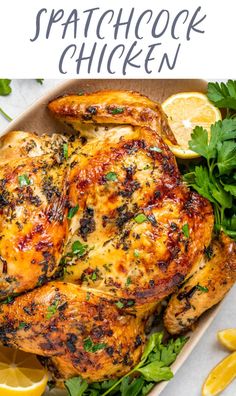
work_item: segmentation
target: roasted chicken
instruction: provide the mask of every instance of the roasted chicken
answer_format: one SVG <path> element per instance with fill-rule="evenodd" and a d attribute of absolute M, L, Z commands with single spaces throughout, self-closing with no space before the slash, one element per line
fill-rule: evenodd
<path fill-rule="evenodd" d="M 207 250 L 211 249 L 213 225 L 213 214 L 210 202 L 188 189 L 182 180 L 174 157 L 166 143 L 175 140 L 159 105 L 137 93 L 118 91 L 106 91 L 82 96 L 71 95 L 54 100 L 49 105 L 50 112 L 62 121 L 73 126 L 75 132 L 70 135 L 37 136 L 26 132 L 11 132 L 0 140 L 0 253 L 1 273 L 0 294 L 2 301 L 0 308 L 0 339 L 3 344 L 38 354 L 57 380 L 79 375 L 89 381 L 99 381 L 124 375 L 140 358 L 145 341 L 145 331 L 149 327 L 151 318 L 161 300 L 173 293 L 165 313 L 165 324 L 168 331 L 174 334 L 187 329 L 202 313 L 220 300 L 235 281 L 235 243 L 223 236 L 213 243 L 213 257 L 207 262 L 202 260 Z"/>

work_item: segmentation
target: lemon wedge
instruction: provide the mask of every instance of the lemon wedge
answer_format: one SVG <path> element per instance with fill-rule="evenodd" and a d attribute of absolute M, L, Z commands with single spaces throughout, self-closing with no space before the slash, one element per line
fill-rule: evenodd
<path fill-rule="evenodd" d="M 236 376 L 236 352 L 234 352 L 228 356 L 223 360 L 211 371 L 204 384 L 202 390 L 202 396 L 214 396 L 218 395 L 233 381 Z"/>
<path fill-rule="evenodd" d="M 191 134 L 195 126 L 201 126 L 210 132 L 210 126 L 217 121 L 222 119 L 220 111 L 209 101 L 206 95 L 198 92 L 186 92 L 184 93 L 180 93 L 173 95 L 166 99 L 162 105 L 163 110 L 167 115 L 169 124 L 176 139 L 179 145 L 175 145 L 167 143 L 176 157 L 189 159 L 199 157 L 199 154 L 196 153 L 189 149 L 188 143 L 191 139 Z"/>
<path fill-rule="evenodd" d="M 14 396 L 18 395 L 31 396 L 41 396 L 46 389 L 48 378 L 46 371 L 42 367 L 34 355 L 10 348 L 0 347 L 0 395 L 5 396 Z"/>
<path fill-rule="evenodd" d="M 232 351 L 236 351 L 236 328 L 232 328 L 230 329 L 226 329 L 218 332 L 217 336 L 220 343 L 228 349 Z"/>

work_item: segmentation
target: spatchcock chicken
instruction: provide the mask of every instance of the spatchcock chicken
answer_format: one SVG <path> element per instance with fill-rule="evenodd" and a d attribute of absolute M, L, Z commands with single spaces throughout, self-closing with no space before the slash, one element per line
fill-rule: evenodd
<path fill-rule="evenodd" d="M 202 313 L 221 300 L 236 280 L 236 244 L 224 234 L 213 238 L 213 210 L 208 201 L 188 188 L 183 182 L 174 157 L 166 142 L 176 143 L 160 105 L 137 93 L 125 91 L 102 91 L 81 95 L 68 95 L 54 100 L 47 105 L 51 114 L 74 129 L 73 133 L 63 135 L 39 136 L 31 132 L 15 131 L 6 134 L 0 141 L 0 319 L 0 338 L 1 344 L 37 354 L 59 384 L 63 380 L 78 375 L 90 382 L 120 377 L 127 373 L 140 359 L 146 340 L 146 332 L 150 325 L 150 320 L 163 300 L 170 296 L 164 314 L 164 326 L 170 334 L 177 334 L 190 328 Z"/>

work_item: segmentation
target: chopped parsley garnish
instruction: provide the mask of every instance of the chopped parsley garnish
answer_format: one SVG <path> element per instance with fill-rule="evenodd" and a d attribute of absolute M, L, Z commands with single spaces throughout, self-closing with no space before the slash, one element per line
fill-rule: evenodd
<path fill-rule="evenodd" d="M 110 172 L 106 174 L 105 177 L 107 181 L 116 181 L 118 180 L 117 175 L 115 172 Z"/>
<path fill-rule="evenodd" d="M 74 206 L 76 207 L 71 207 L 69 210 L 67 218 L 71 220 L 78 211 L 79 207 L 79 205 Z"/>
<path fill-rule="evenodd" d="M 86 252 L 88 248 L 88 245 L 83 244 L 78 240 L 79 241 L 75 241 L 72 245 L 72 251 L 73 255 L 76 255 L 80 257 L 84 255 Z"/>
<path fill-rule="evenodd" d="M 206 293 L 210 290 L 206 287 L 202 286 L 198 284 L 199 285 L 196 285 L 197 290 L 201 291 L 202 292 Z"/>
<path fill-rule="evenodd" d="M 14 297 L 12 296 L 8 296 L 5 300 L 1 301 L 0 304 L 8 304 L 14 301 Z"/>
<path fill-rule="evenodd" d="M 109 108 L 109 113 L 113 115 L 120 114 L 124 112 L 124 108 L 122 107 L 116 107 L 112 108 Z"/>
<path fill-rule="evenodd" d="M 95 270 L 90 277 L 92 279 L 90 280 L 96 281 L 97 279 L 97 274 Z"/>
<path fill-rule="evenodd" d="M 31 181 L 26 174 L 24 174 L 19 176 L 18 175 L 18 180 L 21 188 L 22 187 L 27 186 L 31 184 Z"/>
<path fill-rule="evenodd" d="M 103 343 L 99 343 L 95 344 L 90 337 L 89 337 L 85 339 L 83 343 L 84 350 L 87 352 L 91 352 L 94 353 L 107 347 L 107 344 Z"/>
<path fill-rule="evenodd" d="M 63 144 L 63 155 L 65 159 L 68 159 L 68 144 Z"/>
<path fill-rule="evenodd" d="M 163 333 L 155 333 L 150 336 L 140 361 L 131 371 L 118 380 L 111 380 L 89 384 L 80 377 L 75 377 L 65 381 L 65 385 L 68 391 L 70 396 L 80 396 L 91 395 L 95 396 L 113 394 L 127 396 L 127 395 L 132 396 L 146 395 L 159 381 L 169 380 L 174 376 L 169 366 L 173 363 L 187 341 L 186 337 L 180 337 L 176 339 L 171 338 L 166 344 L 163 344 Z M 90 338 L 87 338 L 84 342 L 84 348 L 90 352 L 94 348 L 92 347 L 98 345 L 103 347 L 98 349 L 106 348 L 105 344 L 94 344 Z"/>
<path fill-rule="evenodd" d="M 116 307 L 120 309 L 124 308 L 124 302 L 123 304 L 120 300 L 115 303 L 115 305 L 118 306 Z"/>
<path fill-rule="evenodd" d="M 134 221 L 139 224 L 140 224 L 148 220 L 146 216 L 143 214 L 142 213 L 138 214 L 138 215 L 134 217 Z"/>
<path fill-rule="evenodd" d="M 126 281 L 125 285 L 128 286 L 132 283 L 131 279 L 129 276 L 126 280 Z"/>
<path fill-rule="evenodd" d="M 89 301 L 90 299 L 90 293 L 88 291 L 86 294 L 86 301 Z"/>
<path fill-rule="evenodd" d="M 156 152 L 161 153 L 162 151 L 159 147 L 153 146 L 148 149 L 151 151 L 152 151 Z"/>
<path fill-rule="evenodd" d="M 23 329 L 28 325 L 24 322 L 20 322 L 18 327 L 19 331 L 21 329 Z"/>
<path fill-rule="evenodd" d="M 134 252 L 134 257 L 138 258 L 139 256 L 140 258 L 140 254 L 139 250 L 135 249 Z"/>
<path fill-rule="evenodd" d="M 55 314 L 56 314 L 59 303 L 59 301 L 55 301 L 54 303 L 47 308 L 48 314 L 47 312 L 46 319 L 51 319 L 51 317 Z"/>
<path fill-rule="evenodd" d="M 182 230 L 183 233 L 186 238 L 190 238 L 188 237 L 190 236 L 188 223 L 187 223 L 183 225 Z"/>

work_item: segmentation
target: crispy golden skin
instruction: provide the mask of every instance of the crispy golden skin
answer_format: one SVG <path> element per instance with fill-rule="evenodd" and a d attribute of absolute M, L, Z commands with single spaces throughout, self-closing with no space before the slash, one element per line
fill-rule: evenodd
<path fill-rule="evenodd" d="M 105 90 L 92 93 L 87 93 L 80 95 L 69 95 L 58 98 L 50 102 L 48 107 L 52 113 L 62 121 L 71 125 L 75 130 L 79 130 L 86 124 L 126 124 L 136 126 L 144 126 L 152 128 L 164 138 L 166 138 L 176 145 L 176 140 L 168 124 L 167 119 L 161 107 L 158 103 L 151 100 L 147 97 L 135 91 L 113 90 Z"/>
<path fill-rule="evenodd" d="M 63 378 L 80 375 L 90 381 L 98 381 L 126 374 L 130 369 L 140 358 L 146 338 L 144 331 L 146 322 L 150 309 L 144 313 L 137 315 L 134 307 L 127 310 L 117 308 L 115 301 L 104 294 L 83 291 L 79 286 L 67 283 L 56 282 L 51 283 L 17 298 L 9 305 L 2 304 L 0 311 L 0 336 L 4 345 L 12 346 L 46 357 L 50 357 L 49 361 L 44 359 L 43 363 L 50 367 L 58 380 L 63 373 Z"/>
<path fill-rule="evenodd" d="M 15 293 L 19 293 L 30 289 L 43 282 L 54 274 L 58 266 L 68 233 L 66 198 L 66 190 L 64 180 L 67 167 L 60 166 L 49 154 L 41 157 L 22 159 L 13 161 L 0 167 L 0 262 L 1 266 L 0 289 L 0 295 L 2 299 Z"/>
<path fill-rule="evenodd" d="M 211 247 L 212 249 L 212 259 L 207 259 L 206 255 L 194 270 L 190 278 L 178 292 L 171 297 L 166 310 L 164 318 L 164 324 L 169 333 L 173 334 L 177 334 L 186 330 L 207 310 L 222 300 L 225 295 L 230 289 L 236 281 L 236 243 L 225 235 L 223 233 L 218 241 L 218 239 L 213 240 Z"/>
<path fill-rule="evenodd" d="M 194 263 L 200 258 L 206 245 L 210 244 L 213 221 L 212 209 L 209 203 L 198 195 L 190 192 L 182 181 L 173 155 L 159 136 L 147 128 L 134 127 L 127 130 L 127 126 L 114 139 L 114 130 L 107 131 L 103 139 L 89 142 L 71 159 L 73 166 L 69 178 L 70 187 L 69 194 L 69 202 L 72 207 L 79 205 L 78 213 L 73 220 L 74 236 L 73 241 L 78 240 L 87 246 L 87 253 L 79 258 L 67 259 L 65 281 L 76 283 L 85 288 L 93 288 L 110 293 L 118 298 L 133 298 L 138 305 L 159 300 L 168 295 L 182 282 Z M 184 225 L 188 226 L 189 236 L 184 235 L 183 230 Z M 144 216 L 144 221 L 139 223 L 139 216 Z M 66 250 L 71 252 L 71 243 Z M 111 174 L 115 180 L 108 180 Z"/>

